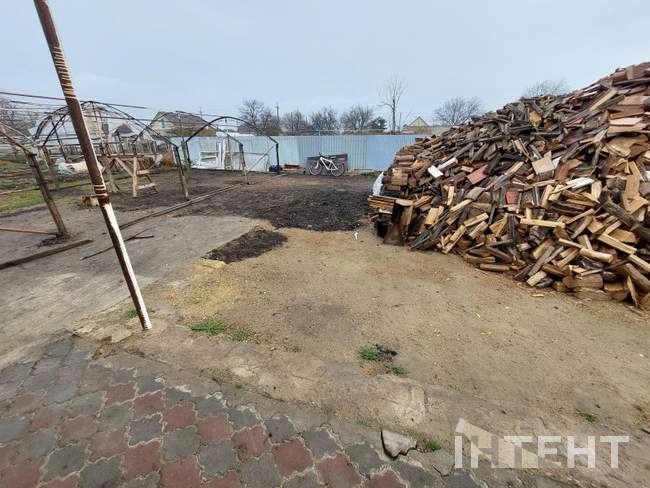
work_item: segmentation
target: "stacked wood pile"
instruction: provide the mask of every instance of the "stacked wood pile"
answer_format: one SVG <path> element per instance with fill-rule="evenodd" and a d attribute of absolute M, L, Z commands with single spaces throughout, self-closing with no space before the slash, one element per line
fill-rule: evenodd
<path fill-rule="evenodd" d="M 415 250 L 434 250 L 459 253 L 469 262 L 484 270 L 509 273 L 531 286 L 575 293 L 578 297 L 599 300 L 629 300 L 647 310 L 650 305 L 650 62 L 619 70 L 587 87 L 567 95 L 522 99 L 436 137 L 424 138 L 400 150 L 384 176 L 381 196 L 369 196 L 372 217 L 387 243 L 402 243 Z"/>

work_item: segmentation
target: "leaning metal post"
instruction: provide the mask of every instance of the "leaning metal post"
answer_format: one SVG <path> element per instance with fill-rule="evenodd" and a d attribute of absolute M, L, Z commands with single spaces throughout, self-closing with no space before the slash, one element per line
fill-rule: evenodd
<path fill-rule="evenodd" d="M 151 324 L 146 307 L 137 282 L 109 197 L 97 159 L 94 147 L 90 138 L 79 101 L 76 96 L 69 72 L 63 54 L 47 0 L 34 0 L 35 5 L 54 64 L 68 108 L 71 120 L 85 159 L 91 181 L 103 215 L 109 234 L 143 329 L 151 329 Z"/>
<path fill-rule="evenodd" d="M 28 165 L 37 184 L 46 205 L 57 228 L 57 236 L 64 238 L 70 237 L 53 198 L 52 197 L 43 174 L 40 169 L 39 162 L 37 161 L 35 153 L 20 143 L 5 131 L 4 127 L 0 127 L 0 135 L 5 137 L 14 149 L 19 148 L 23 151 Z"/>
<path fill-rule="evenodd" d="M 178 152 L 178 146 L 173 145 L 171 150 L 172 158 L 177 167 L 181 183 L 181 184 L 185 199 L 188 200 L 190 199 L 186 180 L 185 172 L 183 168 L 179 153 Z"/>
<path fill-rule="evenodd" d="M 244 151 L 244 147 L 243 143 L 239 142 L 238 141 L 239 149 L 240 161 L 240 165 L 242 169 L 245 181 L 245 182 L 248 186 L 249 183 L 248 174 L 246 168 L 245 158 Z"/>
<path fill-rule="evenodd" d="M 181 145 L 188 173 L 191 168 L 192 162 L 190 158 L 189 150 L 187 141 L 183 139 L 181 143 Z"/>
<path fill-rule="evenodd" d="M 69 234 L 55 204 L 48 187 L 43 174 L 40 168 L 39 163 L 34 154 L 30 152 L 25 152 L 25 156 L 28 164 L 37 182 L 40 191 L 56 225 L 58 231 L 57 235 L 65 238 L 69 237 Z"/>

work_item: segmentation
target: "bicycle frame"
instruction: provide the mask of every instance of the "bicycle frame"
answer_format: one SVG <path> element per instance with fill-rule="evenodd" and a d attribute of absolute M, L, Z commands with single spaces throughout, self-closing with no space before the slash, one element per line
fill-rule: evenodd
<path fill-rule="evenodd" d="M 320 156 L 319 159 L 318 164 L 322 164 L 325 169 L 330 172 L 334 170 L 338 169 L 338 167 L 334 161 L 331 159 L 323 157 L 325 156 Z"/>

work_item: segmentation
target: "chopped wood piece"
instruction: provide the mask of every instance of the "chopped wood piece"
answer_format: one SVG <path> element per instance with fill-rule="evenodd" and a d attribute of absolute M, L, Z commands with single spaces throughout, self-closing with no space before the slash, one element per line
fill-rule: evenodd
<path fill-rule="evenodd" d="M 650 263 L 647 262 L 635 255 L 631 254 L 628 256 L 628 260 L 634 264 L 637 267 L 642 270 L 646 273 L 650 273 Z"/>
<path fill-rule="evenodd" d="M 564 228 L 566 223 L 558 221 L 548 221 L 537 219 L 531 219 L 523 218 L 519 221 L 521 225 L 528 225 L 544 227 L 557 227 Z"/>
<path fill-rule="evenodd" d="M 611 233 L 607 232 L 612 237 L 622 242 L 627 243 L 635 244 L 638 240 L 634 233 L 620 228 L 615 228 Z"/>
<path fill-rule="evenodd" d="M 482 263 L 478 266 L 482 270 L 490 271 L 503 272 L 509 271 L 510 267 L 509 265 L 501 264 Z"/>
<path fill-rule="evenodd" d="M 562 281 L 564 285 L 571 289 L 578 288 L 590 288 L 599 289 L 603 287 L 603 280 L 601 274 L 594 274 L 583 277 L 571 276 L 564 277 Z"/>
<path fill-rule="evenodd" d="M 611 247 L 621 251 L 627 254 L 632 254 L 636 253 L 637 249 L 635 247 L 627 245 L 616 239 L 606 234 L 598 236 L 598 240 Z"/>
<path fill-rule="evenodd" d="M 593 249 L 582 248 L 579 252 L 582 256 L 598 261 L 606 263 L 612 263 L 614 259 L 614 256 L 610 254 L 596 251 L 592 250 Z"/>
<path fill-rule="evenodd" d="M 530 286 L 535 286 L 548 276 L 546 272 L 544 271 L 539 271 L 535 273 L 527 280 L 527 284 Z"/>
<path fill-rule="evenodd" d="M 647 278 L 641 273 L 631 264 L 628 263 L 621 268 L 621 270 L 628 278 L 632 280 L 636 288 L 637 288 L 644 293 L 650 292 L 650 279 Z"/>
<path fill-rule="evenodd" d="M 574 290 L 574 294 L 577 298 L 582 299 L 587 299 L 599 301 L 607 301 L 612 299 L 611 295 L 601 290 L 598 290 L 586 288 L 584 289 Z"/>
<path fill-rule="evenodd" d="M 532 162 L 533 169 L 537 175 L 543 175 L 548 173 L 552 173 L 555 169 L 555 166 L 552 161 L 551 157 L 551 153 L 550 151 L 545 154 L 543 158 Z"/>

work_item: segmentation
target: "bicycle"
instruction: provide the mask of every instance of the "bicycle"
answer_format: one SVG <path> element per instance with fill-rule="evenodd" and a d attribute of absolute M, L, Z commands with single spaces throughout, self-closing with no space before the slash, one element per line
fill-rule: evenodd
<path fill-rule="evenodd" d="M 319 153 L 319 158 L 315 160 L 308 161 L 308 170 L 310 174 L 315 176 L 321 174 L 324 169 L 332 175 L 336 177 L 341 176 L 346 172 L 346 167 L 345 163 L 328 158 Z"/>

